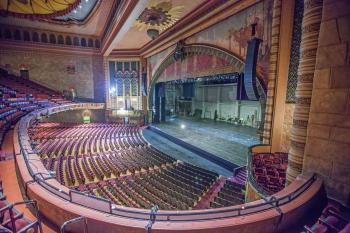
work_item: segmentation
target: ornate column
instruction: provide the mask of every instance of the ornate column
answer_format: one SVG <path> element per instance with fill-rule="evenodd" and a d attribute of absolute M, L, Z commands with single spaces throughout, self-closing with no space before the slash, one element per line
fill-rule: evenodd
<path fill-rule="evenodd" d="M 271 144 L 271 134 L 274 104 L 275 89 L 276 83 L 278 62 L 279 44 L 280 31 L 281 11 L 281 0 L 274 0 L 273 11 L 272 27 L 271 44 L 269 61 L 268 84 L 265 113 L 264 126 L 263 139 L 263 143 L 267 144 Z"/>
<path fill-rule="evenodd" d="M 300 57 L 298 71 L 298 79 L 296 91 L 296 103 L 293 118 L 293 124 L 291 132 L 291 142 L 288 159 L 287 180 L 287 184 L 292 182 L 302 171 L 303 162 L 309 116 L 312 93 L 317 50 L 319 33 L 322 14 L 322 0 L 304 0 L 304 10 L 302 26 L 302 34 L 300 50 Z"/>

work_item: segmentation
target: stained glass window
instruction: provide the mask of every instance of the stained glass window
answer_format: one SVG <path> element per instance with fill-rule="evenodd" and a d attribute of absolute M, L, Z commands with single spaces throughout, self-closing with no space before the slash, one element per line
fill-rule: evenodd
<path fill-rule="evenodd" d="M 116 75 L 116 80 L 117 90 L 117 94 L 118 96 L 122 96 L 124 95 L 123 90 L 123 75 L 122 71 L 118 71 Z"/>
<path fill-rule="evenodd" d="M 138 94 L 138 79 L 137 72 L 135 71 L 133 71 L 131 75 L 132 76 L 131 83 L 131 88 L 132 96 L 137 96 Z"/>

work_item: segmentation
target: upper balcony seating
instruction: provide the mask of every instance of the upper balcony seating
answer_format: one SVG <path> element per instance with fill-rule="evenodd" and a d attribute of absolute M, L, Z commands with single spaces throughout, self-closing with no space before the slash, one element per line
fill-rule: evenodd
<path fill-rule="evenodd" d="M 253 155 L 252 164 L 252 173 L 257 183 L 261 185 L 269 194 L 275 193 L 283 189 L 285 185 L 286 175 L 286 171 L 288 163 L 288 153 L 277 152 L 275 153 L 259 153 Z"/>
<path fill-rule="evenodd" d="M 0 232 L 9 233 L 17 233 L 34 232 L 38 232 L 40 229 L 40 233 L 42 233 L 41 223 L 39 219 L 32 221 L 25 217 L 22 213 L 15 209 L 15 206 L 24 204 L 29 206 L 30 205 L 34 208 L 37 218 L 38 216 L 38 211 L 37 207 L 36 202 L 31 200 L 13 203 L 13 204 L 8 202 L 3 194 L 2 184 L 0 180 Z"/>
<path fill-rule="evenodd" d="M 29 112 L 45 107 L 54 106 L 64 102 L 58 93 L 40 85 L 30 81 L 10 75 L 0 75 L 0 144 L 0 148 L 3 141 L 3 138 L 8 129 L 14 124 L 23 116 Z M 55 101 L 49 100 L 55 98 Z M 38 99 L 34 97 L 41 97 Z"/>

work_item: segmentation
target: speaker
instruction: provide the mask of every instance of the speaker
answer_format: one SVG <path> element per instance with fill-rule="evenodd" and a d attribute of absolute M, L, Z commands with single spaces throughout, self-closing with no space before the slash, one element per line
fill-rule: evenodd
<path fill-rule="evenodd" d="M 244 72 L 244 85 L 245 93 L 249 101 L 250 100 L 258 100 L 259 96 L 256 85 L 256 67 L 259 48 L 259 46 L 261 42 L 261 40 L 257 38 L 253 38 L 252 40 L 248 41 L 248 45 L 246 58 L 246 62 Z"/>

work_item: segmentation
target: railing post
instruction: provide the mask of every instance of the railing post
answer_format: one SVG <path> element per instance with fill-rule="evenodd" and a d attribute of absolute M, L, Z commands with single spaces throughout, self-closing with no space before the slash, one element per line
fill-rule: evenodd
<path fill-rule="evenodd" d="M 159 208 L 156 204 L 155 206 L 151 208 L 150 218 L 146 226 L 145 227 L 145 228 L 147 232 L 147 233 L 151 233 L 152 227 L 155 222 L 156 218 L 156 214 L 159 209 Z"/>
<path fill-rule="evenodd" d="M 84 233 L 88 233 L 87 220 L 87 218 L 82 216 L 78 217 L 77 217 L 69 220 L 63 223 L 60 229 L 60 233 L 64 233 L 65 232 L 65 228 L 67 225 L 75 223 L 80 221 L 84 221 Z"/>

